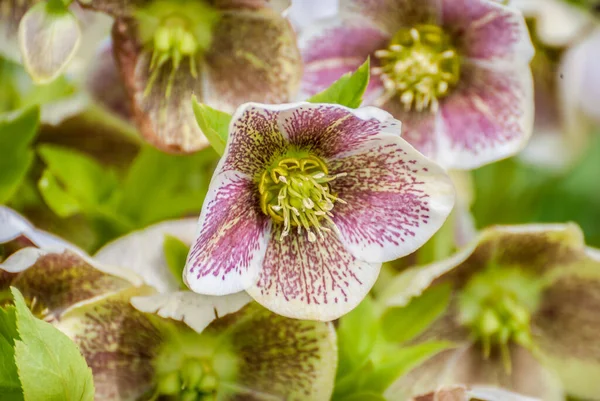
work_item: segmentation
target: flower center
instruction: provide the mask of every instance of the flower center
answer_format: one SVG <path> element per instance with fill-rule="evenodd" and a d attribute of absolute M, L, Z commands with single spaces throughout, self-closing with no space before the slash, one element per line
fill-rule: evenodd
<path fill-rule="evenodd" d="M 541 288 L 540 282 L 525 274 L 522 269 L 514 268 L 500 268 L 493 266 L 473 276 L 464 288 L 459 297 L 459 318 L 462 324 L 470 328 L 474 338 L 480 342 L 483 348 L 484 356 L 488 357 L 492 347 L 499 347 L 507 369 L 510 370 L 510 358 L 508 345 L 511 341 L 531 350 L 534 346 L 531 335 L 530 324 L 531 315 L 538 307 Z"/>
<path fill-rule="evenodd" d="M 318 235 L 323 239 L 323 233 L 337 228 L 332 219 L 332 211 L 335 202 L 346 203 L 331 192 L 330 182 L 346 174 L 329 175 L 327 166 L 321 159 L 313 155 L 299 158 L 286 157 L 278 161 L 270 168 L 264 171 L 259 181 L 260 205 L 263 213 L 271 217 L 274 222 L 283 224 L 284 228 L 281 235 L 280 240 L 289 234 L 292 227 L 296 227 L 299 235 L 304 227 L 306 231 L 309 241 L 314 242 Z M 331 228 L 323 226 L 323 222 L 327 222 Z"/>
<path fill-rule="evenodd" d="M 195 0 L 156 0 L 137 10 L 135 14 L 138 25 L 138 30 L 141 41 L 147 49 L 151 49 L 152 55 L 149 68 L 151 73 L 145 92 L 146 96 L 158 76 L 160 69 L 170 61 L 172 67 L 166 91 L 166 97 L 170 96 L 174 75 L 184 60 L 189 60 L 190 74 L 196 79 L 198 74 L 196 57 L 210 46 L 212 39 L 212 29 L 219 17 L 219 13 L 203 1 Z"/>
<path fill-rule="evenodd" d="M 160 376 L 157 380 L 157 387 L 153 399 L 158 399 L 162 396 L 168 396 L 175 397 L 175 399 L 187 401 L 216 400 L 218 382 L 218 378 L 208 361 L 196 358 L 189 358 L 184 361 L 180 370 L 167 373 Z"/>
<path fill-rule="evenodd" d="M 450 89 L 456 85 L 460 76 L 460 58 L 449 37 L 441 28 L 435 25 L 418 25 L 411 28 L 403 28 L 394 35 L 387 49 L 375 51 L 376 57 L 380 59 L 381 66 L 373 69 L 373 73 L 380 75 L 386 90 L 385 100 L 397 95 L 408 111 L 413 107 L 419 112 L 429 108 L 435 113 L 439 107 L 438 99 L 448 95 Z"/>

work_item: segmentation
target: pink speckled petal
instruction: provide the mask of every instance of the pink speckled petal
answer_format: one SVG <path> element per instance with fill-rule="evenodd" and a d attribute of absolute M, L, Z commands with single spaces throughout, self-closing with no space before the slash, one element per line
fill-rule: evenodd
<path fill-rule="evenodd" d="M 299 98 L 305 99 L 327 88 L 344 74 L 356 70 L 371 55 L 377 50 L 385 48 L 390 37 L 364 19 L 340 19 L 336 17 L 322 21 L 309 27 L 302 32 L 298 40 L 304 63 L 304 71 Z M 381 86 L 380 80 L 372 74 L 366 96 L 376 88 Z M 376 65 L 377 59 L 371 56 L 371 64 Z"/>
<path fill-rule="evenodd" d="M 400 136 L 401 130 L 401 123 L 393 118 L 390 114 L 374 107 L 365 107 L 357 109 L 350 109 L 339 105 L 325 104 L 300 103 L 291 105 L 279 113 L 279 122 L 287 139 L 291 146 L 303 149 L 309 149 L 317 155 L 326 159 L 333 158 L 340 154 L 351 151 L 357 148 L 365 141 L 372 137 L 383 133 L 395 136 Z"/>
<path fill-rule="evenodd" d="M 340 2 L 340 11 L 342 15 L 359 15 L 369 20 L 391 35 L 395 34 L 400 28 L 425 23 L 435 23 L 439 21 L 442 0 L 344 0 Z"/>
<path fill-rule="evenodd" d="M 379 273 L 381 264 L 368 263 L 357 259 L 348 252 L 333 232 L 324 233 L 324 237 L 313 243 L 309 242 L 306 235 L 299 235 L 294 231 L 280 241 L 282 225 L 275 225 L 266 253 L 262 272 L 256 285 L 247 289 L 248 293 L 258 302 L 275 313 L 292 318 L 309 320 L 330 321 L 338 318 L 351 310 L 362 301 L 373 285 Z"/>
<path fill-rule="evenodd" d="M 518 69 L 512 72 L 502 71 L 494 71 L 472 66 L 464 66 L 462 83 L 441 103 L 441 116 L 443 120 L 443 126 L 440 131 L 438 150 L 434 160 L 448 168 L 470 169 L 511 156 L 519 152 L 526 144 L 532 132 L 534 108 L 533 99 L 533 86 L 531 73 L 528 68 Z"/>
<path fill-rule="evenodd" d="M 200 215 L 196 239 L 190 251 L 184 272 L 184 280 L 193 292 L 209 295 L 224 295 L 242 291 L 256 282 L 267 246 L 270 231 L 268 218 L 256 210 L 255 185 L 251 178 L 234 171 L 228 171 L 214 176 Z"/>
<path fill-rule="evenodd" d="M 347 176 L 337 178 L 331 185 L 332 191 L 347 203 L 336 203 L 333 210 L 333 219 L 340 231 L 340 238 L 345 247 L 357 258 L 372 263 L 379 263 L 396 259 L 414 251 L 424 244 L 441 226 L 449 214 L 454 204 L 454 192 L 452 181 L 443 169 L 419 153 L 401 138 L 389 135 L 382 135 L 369 139 L 358 149 L 331 162 L 330 167 L 331 174 L 347 173 Z"/>
<path fill-rule="evenodd" d="M 229 129 L 229 136 L 227 146 L 220 165 L 221 171 L 238 171 L 251 177 L 256 175 L 269 165 L 272 158 L 286 150 L 286 142 L 278 122 L 278 115 L 280 110 L 286 109 L 291 105 L 284 105 L 272 106 L 255 103 L 248 103 L 238 108 L 233 116 Z"/>
<path fill-rule="evenodd" d="M 448 31 L 452 33 L 460 54 L 468 59 L 475 60 L 493 68 L 500 66 L 510 66 L 518 62 L 524 69 L 533 56 L 534 50 L 523 15 L 516 8 L 503 5 L 498 1 L 484 0 L 443 0 L 442 24 Z"/>

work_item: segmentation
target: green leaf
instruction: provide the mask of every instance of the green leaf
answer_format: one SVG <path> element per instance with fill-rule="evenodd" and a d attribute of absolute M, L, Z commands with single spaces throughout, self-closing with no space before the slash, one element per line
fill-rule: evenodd
<path fill-rule="evenodd" d="M 338 377 L 342 377 L 359 368 L 366 363 L 377 339 L 380 330 L 378 318 L 374 303 L 370 297 L 366 297 L 354 310 L 342 317 L 339 321 L 339 325 L 337 330 L 339 355 Z"/>
<path fill-rule="evenodd" d="M 6 203 L 15 193 L 30 167 L 33 161 L 33 152 L 29 147 L 38 130 L 39 124 L 39 110 L 36 106 L 21 111 L 0 115 L 0 204 Z"/>
<path fill-rule="evenodd" d="M 198 125 L 209 142 L 216 152 L 221 156 L 223 155 L 226 145 L 228 137 L 228 129 L 232 116 L 229 114 L 212 108 L 204 104 L 198 102 L 195 96 L 192 99 L 192 104 L 194 112 Z"/>
<path fill-rule="evenodd" d="M 165 257 L 170 271 L 179 283 L 181 288 L 186 288 L 183 279 L 183 273 L 190 247 L 176 237 L 169 235 L 165 235 L 163 246 Z"/>
<path fill-rule="evenodd" d="M 336 401 L 386 401 L 386 399 L 383 395 L 371 392 L 360 392 L 340 398 L 336 398 Z"/>
<path fill-rule="evenodd" d="M 12 306 L 8 306 L 3 309 L 0 307 L 0 394 L 2 394 L 2 400 L 11 401 L 23 401 L 23 396 L 14 356 L 14 348 L 15 340 L 19 339 L 16 326 L 16 319 L 15 308 Z"/>
<path fill-rule="evenodd" d="M 344 75 L 325 90 L 311 97 L 308 101 L 312 103 L 328 103 L 339 104 L 351 108 L 356 108 L 361 105 L 363 96 L 369 82 L 370 74 L 370 59 L 368 59 L 353 73 L 348 73 Z"/>
<path fill-rule="evenodd" d="M 90 204 L 100 204 L 107 201 L 110 196 L 112 196 L 118 184 L 116 173 L 112 170 L 108 169 L 97 162 L 91 157 L 83 153 L 70 149 L 53 145 L 43 145 L 38 148 L 38 152 L 52 174 L 62 183 L 64 187 L 71 195 L 85 203 Z"/>
<path fill-rule="evenodd" d="M 50 324 L 34 317 L 26 305 L 23 297 L 19 291 L 13 287 L 12 291 L 16 308 L 16 314 L 17 328 L 20 339 L 15 342 L 15 356 L 25 401 L 37 401 L 41 400 L 54 401 L 92 401 L 94 397 L 94 389 L 92 373 L 75 344 L 65 335 Z"/>
<path fill-rule="evenodd" d="M 384 312 L 382 319 L 382 329 L 384 337 L 389 341 L 397 343 L 405 342 L 412 339 L 424 331 L 439 317 L 444 313 L 448 306 L 452 289 L 449 284 L 442 284 L 430 288 L 418 297 L 412 299 L 410 303 L 403 307 L 396 307 L 390 308 Z"/>
<path fill-rule="evenodd" d="M 403 347 L 390 354 L 382 361 L 378 364 L 365 381 L 366 385 L 365 390 L 377 393 L 382 393 L 398 378 L 437 354 L 443 351 L 454 347 L 453 343 L 445 341 L 432 341 L 408 347 Z"/>
<path fill-rule="evenodd" d="M 60 186 L 57 179 L 50 170 L 45 170 L 38 182 L 38 188 L 46 204 L 61 218 L 66 218 L 82 212 L 82 207 L 77 199 L 72 196 Z"/>

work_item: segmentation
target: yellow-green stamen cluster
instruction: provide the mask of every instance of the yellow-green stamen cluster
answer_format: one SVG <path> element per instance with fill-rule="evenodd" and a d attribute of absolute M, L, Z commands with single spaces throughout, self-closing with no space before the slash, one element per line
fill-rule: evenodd
<path fill-rule="evenodd" d="M 312 155 L 304 157 L 286 157 L 276 162 L 273 167 L 265 170 L 260 179 L 259 185 L 260 203 L 263 213 L 271 217 L 274 222 L 284 225 L 280 240 L 290 233 L 292 227 L 296 227 L 299 235 L 304 227 L 306 231 L 309 241 L 314 242 L 318 235 L 323 239 L 323 233 L 332 229 L 337 229 L 332 219 L 332 211 L 335 202 L 345 202 L 331 193 L 330 182 L 345 174 L 329 175 L 327 165 L 319 158 Z M 322 221 L 328 222 L 329 227 L 323 226 Z"/>
<path fill-rule="evenodd" d="M 157 386 L 152 400 L 158 399 L 162 396 L 178 397 L 176 399 L 184 401 L 201 401 L 216 400 L 218 379 L 209 362 L 195 358 L 191 358 L 184 361 L 181 369 L 164 374 L 157 379 Z"/>
<path fill-rule="evenodd" d="M 540 290 L 538 281 L 526 275 L 519 269 L 504 269 L 493 267 L 473 276 L 462 291 L 459 300 L 460 319 L 462 324 L 470 328 L 474 339 L 481 343 L 485 358 L 489 356 L 492 348 L 499 347 L 505 362 L 506 370 L 510 370 L 509 344 L 513 342 L 531 350 L 534 346 L 531 334 L 530 323 L 531 315 L 537 307 Z"/>
<path fill-rule="evenodd" d="M 460 76 L 460 57 L 452 44 L 449 36 L 439 27 L 435 25 L 418 25 L 414 27 L 402 29 L 393 37 L 387 49 L 377 51 L 375 55 L 380 61 L 381 66 L 373 69 L 373 73 L 380 75 L 386 90 L 385 100 L 397 95 L 408 111 L 413 107 L 418 111 L 422 111 L 428 108 L 435 112 L 439 106 L 438 99 L 448 95 L 449 91 L 457 84 Z"/>

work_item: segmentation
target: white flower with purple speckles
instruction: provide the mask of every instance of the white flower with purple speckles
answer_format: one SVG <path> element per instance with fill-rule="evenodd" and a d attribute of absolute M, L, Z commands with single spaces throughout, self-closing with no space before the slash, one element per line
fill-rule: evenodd
<path fill-rule="evenodd" d="M 531 134 L 533 121 L 533 90 L 531 74 L 528 64 L 534 53 L 523 16 L 515 8 L 490 0 L 350 0 L 340 2 L 340 17 L 324 20 L 300 34 L 299 44 L 305 64 L 301 96 L 306 97 L 323 90 L 344 73 L 354 70 L 370 55 L 372 62 L 372 78 L 366 94 L 367 103 L 382 107 L 403 122 L 405 139 L 423 153 L 447 168 L 470 169 L 513 155 L 523 148 Z"/>
<path fill-rule="evenodd" d="M 200 218 L 196 241 L 191 248 L 184 275 L 187 285 L 195 292 L 212 295 L 223 295 L 245 290 L 257 301 L 272 311 L 288 317 L 319 320 L 333 320 L 350 311 L 364 298 L 376 280 L 382 263 L 409 254 L 425 243 L 441 226 L 454 205 L 454 191 L 450 180 L 442 168 L 423 156 L 400 137 L 400 122 L 384 111 L 371 107 L 353 110 L 339 105 L 300 103 L 275 106 L 249 103 L 237 109 L 230 125 L 227 147 L 213 178 Z"/>

